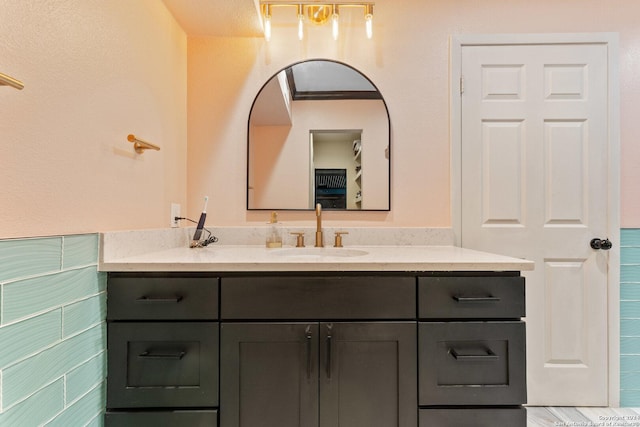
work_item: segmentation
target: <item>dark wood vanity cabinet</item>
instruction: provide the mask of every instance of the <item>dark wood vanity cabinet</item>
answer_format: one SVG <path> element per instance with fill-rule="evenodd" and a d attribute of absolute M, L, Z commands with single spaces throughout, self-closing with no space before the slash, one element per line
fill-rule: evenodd
<path fill-rule="evenodd" d="M 223 278 L 221 284 L 222 299 L 221 348 L 221 402 L 220 425 L 224 427 L 256 426 L 265 427 L 332 427 L 341 425 L 355 427 L 417 427 L 417 383 L 415 303 L 415 277 L 398 277 L 300 276 L 296 277 L 265 277 Z"/>
<path fill-rule="evenodd" d="M 420 427 L 472 425 L 478 427 L 501 425 L 526 426 L 526 411 L 521 405 L 526 403 L 526 347 L 525 324 L 519 319 L 525 315 L 524 278 L 514 275 L 513 276 L 422 277 L 418 278 L 418 342 Z"/>
<path fill-rule="evenodd" d="M 106 426 L 217 426 L 219 354 L 218 293 L 218 278 L 191 275 L 169 275 L 117 274 L 111 273 L 108 280 L 107 317 L 107 335 L 108 361 Z"/>
<path fill-rule="evenodd" d="M 517 273 L 382 273 L 375 272 L 273 273 L 110 273 L 108 285 L 108 374 L 106 426 L 115 426 L 328 427 L 373 427 L 526 426 L 526 387 L 524 279 Z"/>

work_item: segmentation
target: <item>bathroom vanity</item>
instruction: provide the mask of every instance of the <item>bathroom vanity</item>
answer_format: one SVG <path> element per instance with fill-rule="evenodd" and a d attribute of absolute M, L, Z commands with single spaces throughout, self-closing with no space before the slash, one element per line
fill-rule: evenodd
<path fill-rule="evenodd" d="M 525 324 L 525 283 L 520 271 L 533 269 L 532 262 L 448 246 L 384 246 L 348 248 L 286 248 L 279 251 L 255 246 L 223 246 L 198 249 L 179 248 L 101 261 L 101 269 L 108 272 L 108 333 L 107 426 L 179 425 L 237 427 L 340 426 L 361 427 L 404 427 L 526 425 Z"/>

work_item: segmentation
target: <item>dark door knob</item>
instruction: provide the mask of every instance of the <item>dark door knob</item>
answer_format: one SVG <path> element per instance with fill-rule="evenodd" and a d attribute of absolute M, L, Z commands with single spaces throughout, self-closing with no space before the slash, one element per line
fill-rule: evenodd
<path fill-rule="evenodd" d="M 612 248 L 612 244 L 610 240 L 608 239 L 601 239 L 595 238 L 590 241 L 590 245 L 592 249 L 599 250 L 608 250 Z"/>

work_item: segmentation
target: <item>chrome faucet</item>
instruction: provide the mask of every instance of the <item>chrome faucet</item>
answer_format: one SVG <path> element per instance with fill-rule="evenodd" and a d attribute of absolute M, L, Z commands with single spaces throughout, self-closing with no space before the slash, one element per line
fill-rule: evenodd
<path fill-rule="evenodd" d="M 315 247 L 324 247 L 323 243 L 322 220 L 322 208 L 320 203 L 319 202 L 316 206 L 315 213 L 316 213 L 317 229 L 315 235 L 316 239 L 315 240 Z"/>

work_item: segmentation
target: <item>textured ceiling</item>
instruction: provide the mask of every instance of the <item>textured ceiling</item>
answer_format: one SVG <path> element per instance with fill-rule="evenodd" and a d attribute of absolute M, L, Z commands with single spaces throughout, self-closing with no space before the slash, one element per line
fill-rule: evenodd
<path fill-rule="evenodd" d="M 260 19 L 259 8 L 259 0 L 163 0 L 164 3 L 188 35 L 193 36 L 225 36 L 248 37 L 259 37 L 263 35 Z"/>

